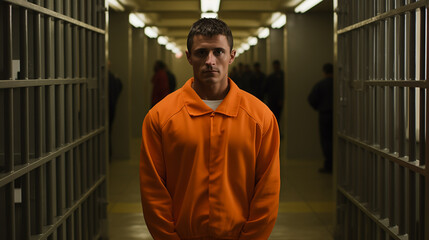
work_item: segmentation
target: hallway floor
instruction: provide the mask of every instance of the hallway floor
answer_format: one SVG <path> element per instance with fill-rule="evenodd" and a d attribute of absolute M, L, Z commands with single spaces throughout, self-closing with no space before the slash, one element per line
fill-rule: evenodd
<path fill-rule="evenodd" d="M 275 227 L 269 239 L 274 240 L 332 240 L 335 206 L 332 183 L 332 175 L 318 173 L 318 168 L 322 165 L 322 161 L 306 160 L 294 160 L 281 158 L 281 164 L 282 186 L 281 190 L 279 214 Z M 140 200 L 138 172 L 140 139 L 133 139 L 131 147 L 133 154 L 129 160 L 114 159 L 110 165 L 108 219 L 109 217 L 109 240 L 151 240 L 152 238 L 145 224 L 141 209 Z"/>

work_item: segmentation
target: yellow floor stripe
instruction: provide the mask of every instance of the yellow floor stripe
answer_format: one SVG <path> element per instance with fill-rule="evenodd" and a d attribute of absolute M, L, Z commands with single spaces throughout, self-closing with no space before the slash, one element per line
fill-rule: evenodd
<path fill-rule="evenodd" d="M 136 203 L 119 203 L 109 204 L 108 211 L 111 213 L 142 213 L 142 209 L 141 204 L 140 202 Z"/>
<path fill-rule="evenodd" d="M 335 206 L 334 202 L 280 202 L 279 211 L 279 213 L 308 213 L 312 212 L 321 213 L 325 213 L 334 212 L 335 208 Z"/>

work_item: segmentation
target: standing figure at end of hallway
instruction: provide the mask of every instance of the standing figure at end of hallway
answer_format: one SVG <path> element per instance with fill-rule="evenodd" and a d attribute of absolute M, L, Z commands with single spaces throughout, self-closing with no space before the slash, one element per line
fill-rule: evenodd
<path fill-rule="evenodd" d="M 280 181 L 279 149 L 280 141 L 278 126 L 274 115 L 265 104 L 252 95 L 240 89 L 228 76 L 228 67 L 234 60 L 236 52 L 233 48 L 233 40 L 231 30 L 222 20 L 202 18 L 192 25 L 187 41 L 187 60 L 193 68 L 193 77 L 188 80 L 185 85 L 162 100 L 148 112 L 143 122 L 140 167 L 140 183 L 142 207 L 147 227 L 155 240 L 204 240 L 208 239 L 217 240 L 223 239 L 236 240 L 252 239 L 265 240 L 269 237 L 276 221 L 279 203 Z"/>
<path fill-rule="evenodd" d="M 319 168 L 319 172 L 326 173 L 332 173 L 333 141 L 333 133 L 332 135 L 333 127 L 333 64 L 327 63 L 323 65 L 324 78 L 315 84 L 308 97 L 309 104 L 318 112 L 319 116 L 319 127 L 320 141 L 323 153 L 325 159 L 323 168 Z"/>
<path fill-rule="evenodd" d="M 154 74 L 152 78 L 153 87 L 152 96 L 151 106 L 153 107 L 154 106 L 161 100 L 170 93 L 168 74 L 167 73 L 165 63 L 159 60 L 157 60 L 154 65 Z"/>
<path fill-rule="evenodd" d="M 273 63 L 273 72 L 267 77 L 266 84 L 266 96 L 267 104 L 276 117 L 280 125 L 280 119 L 284 103 L 284 73 L 281 69 L 280 61 L 276 60 Z"/>

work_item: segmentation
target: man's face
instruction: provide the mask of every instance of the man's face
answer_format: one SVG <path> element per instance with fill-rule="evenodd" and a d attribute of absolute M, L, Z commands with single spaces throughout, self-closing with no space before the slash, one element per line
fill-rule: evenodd
<path fill-rule="evenodd" d="M 188 62 L 193 66 L 194 78 L 195 80 L 205 84 L 212 84 L 225 82 L 227 81 L 228 67 L 233 61 L 235 57 L 235 50 L 231 51 L 227 39 L 225 35 L 215 35 L 210 37 L 201 35 L 195 35 L 193 38 L 193 44 L 191 50 L 186 52 Z"/>

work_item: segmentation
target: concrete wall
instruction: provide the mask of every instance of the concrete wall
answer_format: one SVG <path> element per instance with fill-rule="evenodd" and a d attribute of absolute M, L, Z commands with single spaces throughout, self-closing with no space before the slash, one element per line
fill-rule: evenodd
<path fill-rule="evenodd" d="M 327 62 L 333 62 L 333 17 L 332 13 L 308 13 L 306 14 L 289 14 L 287 21 L 287 58 L 286 81 L 286 120 L 287 124 L 286 131 L 286 151 L 288 159 L 312 159 L 323 158 L 321 151 L 319 140 L 318 125 L 318 116 L 316 112 L 312 110 L 307 101 L 307 97 L 313 85 L 319 80 L 323 78 L 322 69 L 322 65 Z"/>
<path fill-rule="evenodd" d="M 112 148 L 112 158 L 118 158 L 125 159 L 130 157 L 130 121 L 131 120 L 130 107 L 131 71 L 131 57 L 130 52 L 132 45 L 129 37 L 131 34 L 131 29 L 128 20 L 128 12 L 121 12 L 109 11 L 108 47 L 110 64 L 110 71 L 121 80 L 123 87 L 116 106 L 116 111 L 115 118 L 113 122 L 112 131 L 110 135 Z"/>

